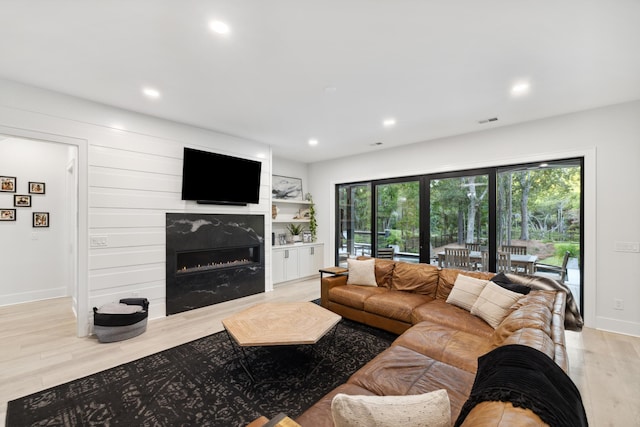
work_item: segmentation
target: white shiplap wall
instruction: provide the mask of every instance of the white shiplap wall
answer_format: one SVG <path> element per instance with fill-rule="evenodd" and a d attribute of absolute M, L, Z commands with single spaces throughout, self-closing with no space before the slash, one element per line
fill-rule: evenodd
<path fill-rule="evenodd" d="M 181 200 L 182 161 L 183 149 L 185 145 L 195 148 L 258 160 L 241 149 L 235 138 L 218 137 L 209 145 L 184 144 L 179 142 L 156 140 L 146 135 L 120 133 L 114 140 L 102 140 L 89 145 L 89 224 L 90 242 L 92 236 L 107 237 L 108 247 L 90 247 L 89 263 L 90 302 L 93 307 L 105 302 L 138 295 L 146 297 L 151 301 L 151 317 L 165 316 L 165 213 L 170 212 L 235 213 L 246 213 L 265 214 L 269 201 L 269 168 L 264 161 L 261 181 L 260 204 L 243 207 L 203 205 Z"/>
<path fill-rule="evenodd" d="M 271 290 L 270 214 L 271 151 L 268 145 L 257 142 L 121 110 L 0 79 L 0 126 L 6 134 L 33 135 L 40 139 L 63 142 L 67 139 L 78 142 L 81 148 L 79 162 L 81 180 L 86 167 L 86 182 L 79 182 L 81 201 L 86 190 L 86 206 L 80 206 L 80 287 L 78 307 L 87 311 L 78 313 L 79 323 L 90 321 L 90 308 L 121 298 L 137 295 L 150 299 L 150 318 L 165 316 L 165 213 L 170 212 L 235 213 L 265 215 L 266 290 Z M 262 161 L 260 204 L 243 207 L 204 205 L 180 200 L 183 146 Z M 89 247 L 83 255 L 84 238 L 91 242 L 91 236 L 106 236 L 107 247 Z M 116 129 L 111 125 L 115 122 L 125 124 L 126 130 Z M 79 324 L 79 334 L 83 335 L 86 324 Z M 83 210 L 88 218 L 83 226 Z M 82 265 L 86 255 L 89 259 Z"/>

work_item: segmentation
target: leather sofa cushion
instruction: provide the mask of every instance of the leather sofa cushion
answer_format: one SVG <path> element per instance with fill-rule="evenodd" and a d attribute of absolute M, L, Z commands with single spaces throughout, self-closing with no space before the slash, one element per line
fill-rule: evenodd
<path fill-rule="evenodd" d="M 496 274 L 491 272 L 478 272 L 461 270 L 449 268 L 440 270 L 436 298 L 446 300 L 454 285 L 458 275 L 462 273 L 467 276 L 485 280 L 489 280 Z"/>
<path fill-rule="evenodd" d="M 375 270 L 376 280 L 379 286 L 387 288 L 391 288 L 391 284 L 393 275 L 393 271 L 395 266 L 395 262 L 391 260 L 381 259 L 376 258 L 375 265 Z"/>
<path fill-rule="evenodd" d="M 411 323 L 413 309 L 417 307 L 433 300 L 432 297 L 415 293 L 401 291 L 389 290 L 389 292 L 372 295 L 364 301 L 364 311 L 388 318 L 408 323 Z"/>
<path fill-rule="evenodd" d="M 482 337 L 428 321 L 423 321 L 412 327 L 395 340 L 393 345 L 400 345 L 414 350 L 433 359 L 449 364 L 472 373 L 477 372 L 477 359 L 494 348 L 487 337 Z"/>
<path fill-rule="evenodd" d="M 531 410 L 513 406 L 510 402 L 489 401 L 482 402 L 475 406 L 469 413 L 460 427 L 511 427 L 515 426 L 522 427 L 550 427 L 545 423 Z"/>
<path fill-rule="evenodd" d="M 498 326 L 494 332 L 492 338 L 492 343 L 496 346 L 502 345 L 506 338 L 518 330 L 528 328 L 539 329 L 551 336 L 552 309 L 555 301 L 555 291 L 532 291 L 522 298 L 511 307 L 517 308 L 509 314 Z"/>
<path fill-rule="evenodd" d="M 447 390 L 451 405 L 452 420 L 456 419 L 469 395 L 475 378 L 474 374 L 430 358 L 415 351 L 399 345 L 394 345 L 381 353 L 356 372 L 347 382 L 366 389 L 378 395 L 397 395 L 420 394 L 442 389 Z"/>
<path fill-rule="evenodd" d="M 355 308 L 359 310 L 364 310 L 364 302 L 373 295 L 379 294 L 383 294 L 390 291 L 387 288 L 379 287 L 361 286 L 355 285 L 346 285 L 342 286 L 338 286 L 334 287 L 329 290 L 329 300 L 346 306 Z"/>
<path fill-rule="evenodd" d="M 430 296 L 435 298 L 438 284 L 439 272 L 438 267 L 427 264 L 418 264 L 403 262 L 396 262 L 393 270 L 392 289 L 416 293 Z"/>
<path fill-rule="evenodd" d="M 436 299 L 426 304 L 418 307 L 413 310 L 412 317 L 412 324 L 416 324 L 422 321 L 426 320 L 480 336 L 488 338 L 494 333 L 494 329 L 482 319 L 472 315 L 467 311 L 461 308 L 448 303 L 440 299 Z"/>
<path fill-rule="evenodd" d="M 524 328 L 516 331 L 503 340 L 502 345 L 517 344 L 525 345 L 536 349 L 544 353 L 553 360 L 556 360 L 556 347 L 549 335 L 540 329 L 530 328 Z"/>

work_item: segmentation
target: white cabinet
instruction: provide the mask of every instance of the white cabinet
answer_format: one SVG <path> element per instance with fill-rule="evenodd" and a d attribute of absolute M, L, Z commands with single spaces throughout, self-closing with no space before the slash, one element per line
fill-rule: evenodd
<path fill-rule="evenodd" d="M 315 243 L 311 244 L 274 246 L 272 250 L 272 279 L 274 284 L 303 278 L 318 274 L 318 270 L 323 267 L 323 244 Z"/>
<path fill-rule="evenodd" d="M 298 260 L 298 247 L 291 247 L 289 248 L 283 248 L 273 249 L 272 254 L 273 259 L 272 266 L 273 283 L 277 283 L 296 279 L 299 277 Z"/>
<path fill-rule="evenodd" d="M 299 248 L 299 277 L 305 277 L 317 274 L 320 268 L 324 267 L 323 262 L 323 244 L 313 244 L 315 245 L 306 246 Z"/>

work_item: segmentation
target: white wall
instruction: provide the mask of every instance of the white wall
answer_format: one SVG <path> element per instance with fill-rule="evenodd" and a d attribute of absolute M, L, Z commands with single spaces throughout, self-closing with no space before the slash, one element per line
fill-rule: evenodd
<path fill-rule="evenodd" d="M 0 136 L 0 175 L 17 177 L 16 193 L 0 192 L 0 208 L 16 209 L 16 222 L 0 222 L 0 233 L 2 237 L 0 247 L 0 269 L 3 273 L 0 285 L 0 306 L 35 300 L 71 295 L 68 285 L 70 281 L 67 268 L 69 255 L 68 238 L 68 205 L 65 196 L 66 165 L 69 154 L 69 147 L 61 144 Z M 31 194 L 31 207 L 13 207 L 13 195 L 28 195 L 28 181 L 45 182 L 45 194 Z M 31 215 L 35 212 L 50 212 L 49 228 L 33 228 Z"/>
<path fill-rule="evenodd" d="M 94 306 L 135 295 L 150 299 L 150 318 L 165 316 L 165 212 L 242 213 L 265 215 L 265 236 L 271 236 L 269 187 L 271 172 L 270 147 L 264 144 L 113 108 L 44 90 L 0 80 L 0 125 L 5 129 L 15 129 L 16 133 L 37 132 L 41 135 L 50 135 L 53 140 L 62 137 L 86 142 L 86 158 L 81 153 L 78 158 L 80 169 L 87 167 L 88 181 L 85 185 L 88 201 L 78 209 L 87 211 L 88 222 L 86 229 L 80 224 L 80 240 L 91 241 L 91 237 L 106 237 L 107 247 L 89 247 L 86 272 L 80 262 L 80 289 L 86 288 L 86 304 L 78 318 L 91 319 L 87 312 Z M 185 146 L 263 161 L 259 204 L 245 207 L 202 205 L 180 200 L 182 151 Z M 271 260 L 270 247 L 267 243 L 266 263 L 267 267 L 266 288 L 271 289 L 270 268 Z M 83 185 L 81 181 L 80 194 L 82 200 Z M 85 299 L 80 291 L 78 299 Z M 82 249 L 79 255 L 82 262 Z"/>
<path fill-rule="evenodd" d="M 363 180 L 465 169 L 506 164 L 580 156 L 585 156 L 585 318 L 588 326 L 640 336 L 640 281 L 636 268 L 640 263 L 640 254 L 614 252 L 614 241 L 640 242 L 640 140 L 640 102 L 632 102 L 588 111 L 448 138 L 429 141 L 393 149 L 372 151 L 368 154 L 315 163 L 309 165 L 309 181 L 316 205 L 320 241 L 325 242 L 325 260 L 334 259 L 334 184 Z M 623 299 L 624 310 L 613 310 L 613 298 Z"/>

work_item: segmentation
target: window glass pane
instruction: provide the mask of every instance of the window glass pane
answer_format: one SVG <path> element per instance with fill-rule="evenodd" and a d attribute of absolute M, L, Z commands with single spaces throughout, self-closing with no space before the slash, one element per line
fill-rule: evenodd
<path fill-rule="evenodd" d="M 338 185 L 338 202 L 339 208 L 338 231 L 339 236 L 338 255 L 338 265 L 346 266 L 346 258 L 362 255 L 371 255 L 371 184 L 365 184 Z"/>
<path fill-rule="evenodd" d="M 419 181 L 376 185 L 376 197 L 377 203 L 376 210 L 377 248 L 394 248 L 394 259 L 418 263 L 420 246 L 419 238 L 420 234 L 419 223 L 420 216 Z"/>
<path fill-rule="evenodd" d="M 443 252 L 445 247 L 464 247 L 468 244 L 477 244 L 481 248 L 486 249 L 488 242 L 488 175 L 479 175 L 477 176 L 465 176 L 430 180 L 430 228 L 431 232 L 430 241 L 432 257 L 437 257 Z"/>

